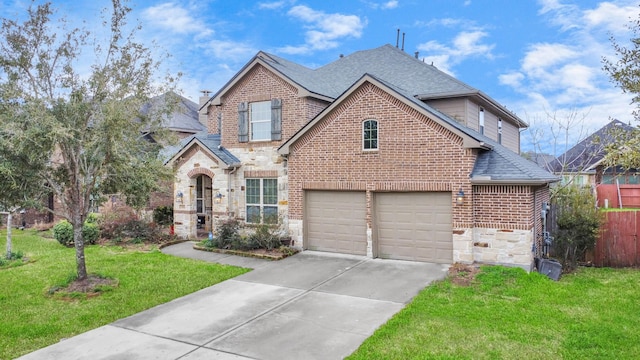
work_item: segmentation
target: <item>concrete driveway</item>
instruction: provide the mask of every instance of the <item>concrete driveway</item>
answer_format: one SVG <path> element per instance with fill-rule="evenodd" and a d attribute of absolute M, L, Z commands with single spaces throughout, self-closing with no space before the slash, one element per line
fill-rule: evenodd
<path fill-rule="evenodd" d="M 448 265 L 364 258 L 306 251 L 277 262 L 195 251 L 191 242 L 170 246 L 162 251 L 175 255 L 254 268 L 251 272 L 63 341 L 25 356 L 21 359 L 292 359 L 341 359 L 350 354 L 381 325 L 402 308 L 423 288 L 433 281 L 444 278 Z"/>

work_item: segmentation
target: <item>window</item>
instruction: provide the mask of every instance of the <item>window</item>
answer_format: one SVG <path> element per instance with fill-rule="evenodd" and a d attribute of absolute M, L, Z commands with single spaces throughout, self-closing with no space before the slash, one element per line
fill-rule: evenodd
<path fill-rule="evenodd" d="M 363 122 L 363 150 L 378 150 L 378 122 L 375 120 L 367 120 Z"/>
<path fill-rule="evenodd" d="M 479 130 L 480 134 L 484 134 L 484 114 L 484 110 L 481 106 L 480 108 L 479 113 Z"/>
<path fill-rule="evenodd" d="M 261 223 L 274 224 L 278 222 L 278 213 L 277 204 L 278 200 L 277 185 L 277 179 L 246 179 L 246 221 L 249 223 Z"/>
<path fill-rule="evenodd" d="M 498 121 L 498 143 L 502 144 L 502 119 L 499 118 Z"/>
<path fill-rule="evenodd" d="M 265 101 L 261 102 L 250 103 L 250 123 L 251 139 L 252 141 L 269 140 L 271 139 L 271 107 L 270 101 Z"/>
<path fill-rule="evenodd" d="M 280 99 L 272 99 L 268 101 L 253 102 L 251 103 L 243 102 L 238 104 L 238 142 L 259 141 L 268 141 L 281 140 L 282 102 Z"/>

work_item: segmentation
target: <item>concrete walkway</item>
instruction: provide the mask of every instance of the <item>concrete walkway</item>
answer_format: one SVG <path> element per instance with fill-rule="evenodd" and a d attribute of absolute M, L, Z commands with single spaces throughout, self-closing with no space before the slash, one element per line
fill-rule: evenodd
<path fill-rule="evenodd" d="M 280 261 L 270 261 L 205 252 L 193 250 L 191 241 L 162 249 L 164 253 L 215 262 L 253 268 L 253 271 L 55 344 L 27 355 L 20 359 L 223 359 L 341 359 L 350 354 L 381 325 L 402 308 L 423 288 L 431 282 L 445 277 L 448 265 L 364 258 L 306 251 Z"/>

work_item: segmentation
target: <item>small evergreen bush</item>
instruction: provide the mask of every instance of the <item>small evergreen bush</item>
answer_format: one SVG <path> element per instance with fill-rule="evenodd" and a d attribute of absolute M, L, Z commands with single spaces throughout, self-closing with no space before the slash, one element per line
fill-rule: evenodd
<path fill-rule="evenodd" d="M 56 224 L 53 228 L 53 234 L 55 239 L 61 244 L 65 246 L 71 246 L 74 240 L 73 237 L 73 227 L 71 223 L 66 220 L 62 220 Z"/>
<path fill-rule="evenodd" d="M 70 246 L 74 244 L 73 226 L 68 220 L 62 220 L 53 227 L 54 238 L 61 244 L 65 246 Z M 96 214 L 90 213 L 82 228 L 82 234 L 85 244 L 95 244 L 100 236 L 100 229 L 98 225 L 98 217 Z"/>
<path fill-rule="evenodd" d="M 173 206 L 159 206 L 153 210 L 153 221 L 159 225 L 167 226 L 173 224 Z"/>

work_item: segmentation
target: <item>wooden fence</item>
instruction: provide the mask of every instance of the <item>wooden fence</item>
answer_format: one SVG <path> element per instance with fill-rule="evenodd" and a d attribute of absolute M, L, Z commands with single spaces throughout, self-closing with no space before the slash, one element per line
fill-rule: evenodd
<path fill-rule="evenodd" d="M 635 267 L 640 266 L 640 244 L 638 237 L 640 222 L 640 211 L 621 211 L 619 212 L 607 212 L 605 221 L 600 230 L 600 236 L 596 243 L 596 247 L 594 253 L 594 263 L 596 266 L 619 267 Z"/>

